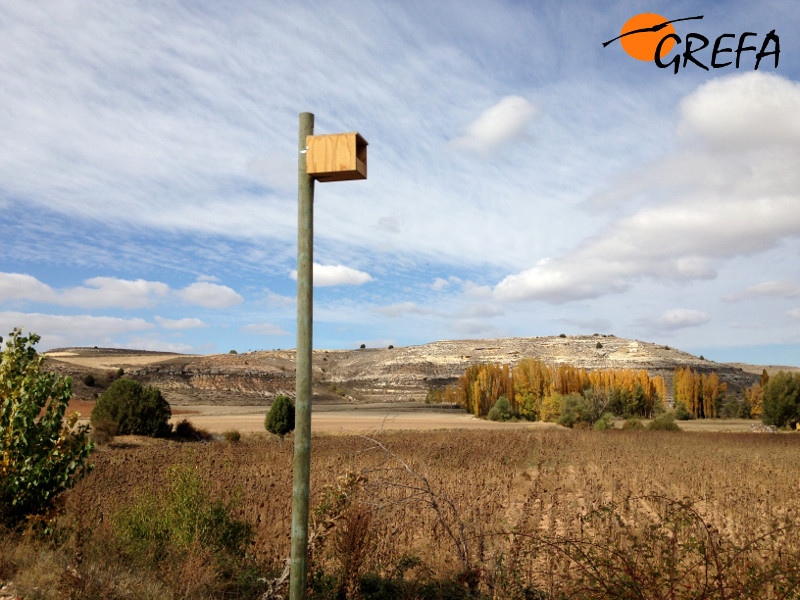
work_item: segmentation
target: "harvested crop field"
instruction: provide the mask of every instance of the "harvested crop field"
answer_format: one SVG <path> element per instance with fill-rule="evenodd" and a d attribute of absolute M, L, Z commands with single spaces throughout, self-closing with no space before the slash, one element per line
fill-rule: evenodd
<path fill-rule="evenodd" d="M 649 539 L 651 544 L 703 533 L 728 558 L 727 569 L 746 569 L 732 558 L 745 557 L 749 561 L 798 558 L 800 546 L 794 525 L 800 513 L 800 445 L 792 434 L 612 432 L 507 429 L 500 431 L 387 432 L 369 438 L 356 435 L 314 436 L 312 444 L 312 508 L 320 534 L 313 558 L 319 565 L 336 565 L 336 545 L 322 532 L 352 531 L 354 514 L 368 524 L 360 543 L 369 546 L 363 569 L 386 573 L 411 556 L 417 573 L 453 574 L 467 566 L 479 566 L 482 585 L 492 585 L 511 568 L 523 584 L 547 590 L 575 578 L 576 566 L 559 543 L 611 543 L 629 551 L 648 531 L 661 533 Z M 214 497 L 236 498 L 237 514 L 257 528 L 252 551 L 261 562 L 277 567 L 289 553 L 293 445 L 288 441 L 247 438 L 238 443 L 181 444 L 160 441 L 147 445 L 120 444 L 94 454 L 95 471 L 68 494 L 67 513 L 88 529 L 97 522 L 112 523 L 114 513 L 141 494 L 161 494 L 168 486 L 168 468 L 186 464 L 206 481 Z M 649 550 L 661 562 L 667 548 Z M 748 546 L 754 556 L 731 550 Z M 331 498 L 344 499 L 332 508 Z"/>

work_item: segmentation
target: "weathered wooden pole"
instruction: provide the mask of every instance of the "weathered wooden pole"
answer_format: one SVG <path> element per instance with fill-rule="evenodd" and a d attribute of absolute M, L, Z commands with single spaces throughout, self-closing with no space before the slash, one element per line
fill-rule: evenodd
<path fill-rule="evenodd" d="M 290 600 L 305 600 L 307 591 L 307 555 L 310 475 L 312 376 L 313 270 L 313 216 L 314 178 L 307 174 L 307 136 L 313 135 L 315 116 L 311 113 L 301 113 L 299 119 L 298 172 L 298 255 L 297 278 L 297 324 L 295 430 L 290 579 Z"/>

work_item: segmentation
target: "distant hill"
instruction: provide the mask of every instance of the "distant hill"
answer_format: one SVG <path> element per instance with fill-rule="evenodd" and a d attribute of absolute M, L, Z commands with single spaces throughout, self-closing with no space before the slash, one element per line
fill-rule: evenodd
<path fill-rule="evenodd" d="M 313 356 L 314 402 L 330 403 L 353 402 L 389 402 L 423 400 L 431 387 L 452 384 L 472 363 L 504 363 L 513 366 L 522 359 L 534 357 L 550 364 L 568 364 L 589 369 L 606 368 L 645 369 L 652 375 L 664 375 L 670 391 L 674 368 L 686 366 L 705 373 L 716 372 L 734 394 L 758 380 L 764 366 L 715 363 L 667 346 L 611 336 L 593 335 L 439 341 L 422 345 L 390 348 L 349 350 L 315 350 Z M 47 368 L 73 376 L 75 396 L 88 398 L 104 389 L 122 368 L 126 376 L 159 386 L 169 401 L 175 404 L 206 404 L 255 405 L 268 404 L 276 394 L 294 395 L 295 350 L 258 351 L 240 354 L 195 355 L 98 348 L 62 348 L 47 353 Z M 91 372 L 97 382 L 93 387 L 84 386 L 83 379 Z M 767 371 L 776 372 L 778 367 L 769 367 Z"/>

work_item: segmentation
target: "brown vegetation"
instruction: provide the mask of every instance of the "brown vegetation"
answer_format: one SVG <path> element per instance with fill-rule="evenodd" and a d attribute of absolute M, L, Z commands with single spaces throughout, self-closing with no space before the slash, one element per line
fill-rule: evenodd
<path fill-rule="evenodd" d="M 794 527 L 800 507 L 800 450 L 793 435 L 695 434 L 640 431 L 536 431 L 504 430 L 380 434 L 376 436 L 315 436 L 312 457 L 312 502 L 316 537 L 312 564 L 327 573 L 340 574 L 340 584 L 352 590 L 362 573 L 397 574 L 408 580 L 451 576 L 493 598 L 525 597 L 520 590 L 574 593 L 579 585 L 598 597 L 622 597 L 600 594 L 595 587 L 619 571 L 653 590 L 664 584 L 653 571 L 673 572 L 673 597 L 739 597 L 731 595 L 691 595 L 690 589 L 705 585 L 733 585 L 755 597 L 782 597 L 775 585 L 796 585 L 800 538 Z M 170 469 L 185 464 L 207 482 L 211 496 L 234 507 L 235 517 L 254 526 L 255 538 L 250 551 L 265 570 L 276 572 L 289 552 L 292 445 L 247 437 L 237 444 L 180 445 L 170 442 L 134 447 L 111 447 L 94 455 L 95 471 L 67 495 L 64 521 L 79 533 L 78 556 L 97 555 L 91 532 L 114 526 L 114 515 L 143 495 L 158 495 L 169 485 Z M 77 558 L 60 567 L 86 579 L 94 566 Z M 586 576 L 588 564 L 601 582 Z M 653 591 L 640 597 L 660 597 Z M 765 584 L 756 594 L 751 587 Z"/>

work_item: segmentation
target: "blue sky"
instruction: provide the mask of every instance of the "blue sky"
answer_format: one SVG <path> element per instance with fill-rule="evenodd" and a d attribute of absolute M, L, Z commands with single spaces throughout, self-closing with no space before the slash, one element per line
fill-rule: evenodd
<path fill-rule="evenodd" d="M 295 331 L 298 114 L 313 112 L 317 134 L 358 131 L 369 141 L 369 180 L 317 184 L 315 202 L 315 348 L 422 344 L 441 339 L 605 333 L 667 344 L 717 360 L 800 365 L 800 48 L 800 12 L 791 1 L 741 2 L 269 2 L 0 2 L 0 332 L 20 325 L 42 335 L 41 349 L 78 344 L 204 353 L 295 347 Z M 712 40 L 728 32 L 758 48 L 771 29 L 780 37 L 779 65 L 767 56 L 755 72 L 755 52 L 743 52 L 740 65 L 704 70 L 690 63 L 676 73 L 628 56 L 618 42 L 604 48 L 630 17 L 648 11 L 673 19 L 702 15 L 703 19 L 674 24 L 680 38 L 697 32 Z M 696 55 L 710 66 L 710 46 Z"/>

